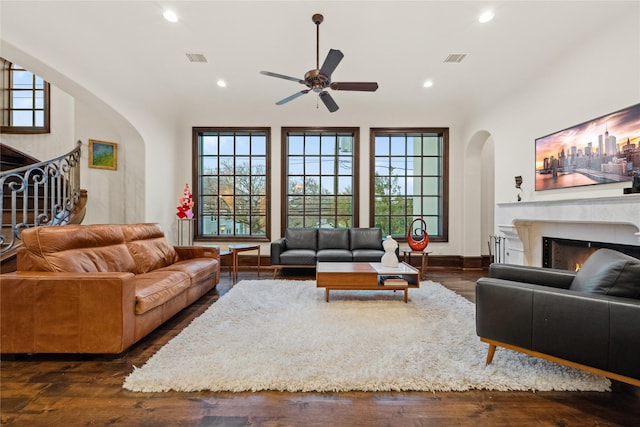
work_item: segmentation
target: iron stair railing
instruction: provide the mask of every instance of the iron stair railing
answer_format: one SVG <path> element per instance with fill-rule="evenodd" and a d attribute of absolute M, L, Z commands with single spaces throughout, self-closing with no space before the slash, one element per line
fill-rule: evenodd
<path fill-rule="evenodd" d="M 62 225 L 68 222 L 71 215 L 80 201 L 80 167 L 81 141 L 78 141 L 76 148 L 68 153 L 57 158 L 0 173 L 0 210 L 2 214 L 0 221 L 2 232 L 0 236 L 0 255 L 12 250 L 20 239 L 20 233 L 23 229 L 36 226 L 57 225 Z"/>

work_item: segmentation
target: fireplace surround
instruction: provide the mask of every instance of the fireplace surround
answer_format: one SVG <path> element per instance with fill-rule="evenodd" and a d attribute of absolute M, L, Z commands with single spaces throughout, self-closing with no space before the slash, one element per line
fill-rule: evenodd
<path fill-rule="evenodd" d="M 574 199 L 497 203 L 495 217 L 499 236 L 506 237 L 504 263 L 535 266 L 543 266 L 543 236 L 549 237 L 633 246 L 640 246 L 640 193 L 621 196 Z"/>

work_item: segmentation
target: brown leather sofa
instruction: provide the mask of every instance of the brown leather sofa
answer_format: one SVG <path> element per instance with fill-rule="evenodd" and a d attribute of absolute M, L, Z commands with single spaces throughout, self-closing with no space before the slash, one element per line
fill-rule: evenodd
<path fill-rule="evenodd" d="M 0 284 L 1 334 L 0 349 L 2 353 L 120 353 L 148 334 L 168 319 L 215 287 L 219 280 L 219 255 L 216 248 L 171 246 L 158 224 L 129 224 L 125 225 L 73 225 L 31 228 L 23 230 L 21 236 L 24 245 L 18 252 L 16 272 L 1 275 Z"/>

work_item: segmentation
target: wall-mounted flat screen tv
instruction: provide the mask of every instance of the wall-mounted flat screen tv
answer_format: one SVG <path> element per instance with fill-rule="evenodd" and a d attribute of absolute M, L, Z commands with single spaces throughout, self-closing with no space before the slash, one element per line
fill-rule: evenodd
<path fill-rule="evenodd" d="M 632 106 L 554 133 L 535 140 L 536 172 L 535 191 L 590 185 L 631 181 L 633 173 L 640 173 L 640 103 Z"/>

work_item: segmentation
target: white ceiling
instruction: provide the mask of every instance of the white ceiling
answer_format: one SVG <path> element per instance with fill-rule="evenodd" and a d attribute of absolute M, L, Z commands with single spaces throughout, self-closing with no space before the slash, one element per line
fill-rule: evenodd
<path fill-rule="evenodd" d="M 639 1 L 256 1 L 44 1 L 0 1 L 0 36 L 5 41 L 82 86 L 120 112 L 142 110 L 162 120 L 171 118 L 185 122 L 197 111 L 250 111 L 254 115 L 277 109 L 316 112 L 317 98 L 311 93 L 280 107 L 273 103 L 304 88 L 297 83 L 260 75 L 261 69 L 300 78 L 315 65 L 315 26 L 310 17 L 318 12 L 325 16 L 320 28 L 320 63 L 330 48 L 340 49 L 346 55 L 332 76 L 334 81 L 378 81 L 380 88 L 374 93 L 331 91 L 341 110 L 332 114 L 344 116 L 361 109 L 388 110 L 419 109 L 427 114 L 437 110 L 462 117 L 489 106 L 553 67 L 582 42 L 631 14 L 639 18 Z M 494 20 L 484 25 L 477 22 L 479 14 L 490 7 L 496 13 Z M 468 56 L 459 65 L 442 62 L 450 53 L 463 53 Z M 181 20 L 173 25 L 162 18 L 164 8 L 173 9 Z M 189 63 L 186 53 L 205 54 L 208 63 Z M 421 87 L 427 78 L 435 84 L 430 90 Z M 219 88 L 215 81 L 225 79 L 227 88 Z"/>

